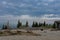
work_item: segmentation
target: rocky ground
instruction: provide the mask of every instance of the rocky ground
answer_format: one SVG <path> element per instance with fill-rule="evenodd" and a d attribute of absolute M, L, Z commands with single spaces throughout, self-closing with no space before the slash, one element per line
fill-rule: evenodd
<path fill-rule="evenodd" d="M 35 36 L 23 35 L 14 35 L 12 36 L 13 35 L 9 36 L 0 36 L 0 40 L 60 40 L 60 31 L 54 31 L 46 30 L 42 31 L 38 30 L 34 30 L 31 32 L 33 32 L 37 34 L 42 34 L 39 36 Z"/>

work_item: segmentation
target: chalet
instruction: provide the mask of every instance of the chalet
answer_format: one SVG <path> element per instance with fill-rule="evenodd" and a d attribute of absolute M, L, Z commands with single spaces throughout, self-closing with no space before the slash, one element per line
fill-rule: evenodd
<path fill-rule="evenodd" d="M 60 21 L 55 21 L 54 24 L 55 22 L 55 27 L 58 29 L 60 29 Z"/>

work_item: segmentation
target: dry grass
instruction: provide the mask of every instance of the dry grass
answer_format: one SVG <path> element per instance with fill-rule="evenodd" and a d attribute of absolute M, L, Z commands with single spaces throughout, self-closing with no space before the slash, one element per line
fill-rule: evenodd
<path fill-rule="evenodd" d="M 41 34 L 37 34 L 32 32 L 33 31 L 25 31 L 27 32 L 15 30 L 13 31 L 9 31 L 5 30 L 2 32 L 0 32 L 0 36 L 4 36 L 15 35 L 21 35 L 32 36 L 41 36 Z"/>
<path fill-rule="evenodd" d="M 18 34 L 13 36 L 14 35 L 8 36 L 4 36 L 0 37 L 0 40 L 60 40 L 60 31 L 50 31 L 50 29 L 48 30 L 42 30 L 44 31 L 38 30 L 32 30 L 32 32 L 22 31 L 17 31 Z M 41 35 L 42 33 L 42 37 Z M 12 30 L 12 32 L 13 32 L 13 31 Z M 2 34 L 2 33 L 1 32 L 1 34 Z M 21 34 L 20 35 L 20 33 L 21 33 Z M 39 35 L 40 35 L 40 36 L 39 37 Z"/>

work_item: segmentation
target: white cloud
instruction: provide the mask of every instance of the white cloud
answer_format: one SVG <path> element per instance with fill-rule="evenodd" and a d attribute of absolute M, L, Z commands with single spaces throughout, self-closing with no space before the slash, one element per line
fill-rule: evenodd
<path fill-rule="evenodd" d="M 32 7 L 33 5 L 32 4 L 22 3 L 19 5 L 17 6 L 20 7 Z"/>
<path fill-rule="evenodd" d="M 7 4 L 7 2 L 6 1 L 2 1 L 2 4 Z"/>
<path fill-rule="evenodd" d="M 42 4 L 40 3 L 39 1 L 37 4 L 38 6 Z"/>
<path fill-rule="evenodd" d="M 49 0 L 47 1 L 53 2 L 55 0 Z"/>
<path fill-rule="evenodd" d="M 44 17 L 54 17 L 52 16 L 57 17 L 58 17 L 58 15 L 52 14 L 45 14 Z"/>
<path fill-rule="evenodd" d="M 14 24 L 12 23 L 18 23 L 16 22 L 20 19 L 23 23 L 25 23 L 23 22 L 28 20 L 30 23 L 31 25 L 32 21 L 42 22 L 47 21 L 45 22 L 49 23 L 47 22 L 52 23 L 57 20 L 60 20 L 60 17 L 58 15 L 52 14 L 48 15 L 50 14 L 46 14 L 44 15 L 43 15 L 39 17 L 27 15 L 16 16 L 12 15 L 6 15 L 0 16 L 0 22 L 5 22 L 3 21 L 7 22 L 9 19 L 10 23 Z M 55 16 L 57 17 L 48 18 L 51 16 Z"/>
<path fill-rule="evenodd" d="M 42 0 L 44 1 L 53 2 L 55 0 Z"/>
<path fill-rule="evenodd" d="M 46 14 L 40 18 L 42 19 L 40 20 L 46 21 L 46 23 L 54 23 L 54 21 L 60 20 L 60 16 L 59 15 L 51 14 Z"/>
<path fill-rule="evenodd" d="M 9 4 L 8 2 L 8 5 L 12 6 L 16 5 L 10 2 Z"/>
<path fill-rule="evenodd" d="M 23 7 L 27 4 L 22 3 L 18 6 L 21 7 Z"/>
<path fill-rule="evenodd" d="M 48 6 L 49 4 L 48 3 L 44 3 L 44 5 Z"/>
<path fill-rule="evenodd" d="M 34 0 L 37 2 L 39 0 Z"/>

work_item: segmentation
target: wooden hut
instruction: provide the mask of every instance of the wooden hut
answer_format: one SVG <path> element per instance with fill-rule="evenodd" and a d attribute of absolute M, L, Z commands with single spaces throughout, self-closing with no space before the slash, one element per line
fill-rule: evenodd
<path fill-rule="evenodd" d="M 60 29 L 60 21 L 55 21 L 54 24 L 55 22 L 55 27 L 58 29 Z"/>

